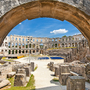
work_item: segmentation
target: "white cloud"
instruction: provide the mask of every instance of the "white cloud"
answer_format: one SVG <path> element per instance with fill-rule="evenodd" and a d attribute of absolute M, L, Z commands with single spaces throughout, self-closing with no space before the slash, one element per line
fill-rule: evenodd
<path fill-rule="evenodd" d="M 23 23 L 18 23 L 21 25 Z"/>
<path fill-rule="evenodd" d="M 57 29 L 59 30 L 54 30 L 49 33 L 60 34 L 67 33 L 69 31 L 65 29 Z"/>

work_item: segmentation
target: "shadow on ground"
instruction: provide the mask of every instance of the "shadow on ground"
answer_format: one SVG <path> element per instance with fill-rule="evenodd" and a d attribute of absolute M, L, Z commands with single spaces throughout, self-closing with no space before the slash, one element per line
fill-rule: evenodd
<path fill-rule="evenodd" d="M 49 87 L 41 88 L 35 89 L 31 89 L 34 90 L 63 90 L 59 87 L 61 86 L 53 86 Z"/>
<path fill-rule="evenodd" d="M 56 85 L 60 86 L 60 85 L 59 81 L 55 81 L 51 80 L 50 83 L 52 83 Z"/>

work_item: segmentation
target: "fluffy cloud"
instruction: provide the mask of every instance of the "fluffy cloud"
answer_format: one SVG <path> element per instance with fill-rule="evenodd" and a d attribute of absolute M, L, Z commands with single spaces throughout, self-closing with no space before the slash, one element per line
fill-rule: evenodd
<path fill-rule="evenodd" d="M 57 29 L 59 30 L 54 30 L 49 33 L 57 34 L 61 34 L 66 33 L 69 31 L 65 29 Z"/>

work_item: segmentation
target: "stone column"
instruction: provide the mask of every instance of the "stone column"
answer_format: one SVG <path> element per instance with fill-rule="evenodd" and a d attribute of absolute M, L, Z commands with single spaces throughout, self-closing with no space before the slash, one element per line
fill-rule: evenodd
<path fill-rule="evenodd" d="M 12 55 L 12 51 L 11 49 L 11 53 Z"/>
<path fill-rule="evenodd" d="M 14 50 L 14 54 L 16 54 L 16 50 Z"/>
<path fill-rule="evenodd" d="M 34 62 L 31 62 L 31 70 L 34 71 Z"/>
<path fill-rule="evenodd" d="M 17 54 L 19 54 L 19 50 L 17 50 Z"/>

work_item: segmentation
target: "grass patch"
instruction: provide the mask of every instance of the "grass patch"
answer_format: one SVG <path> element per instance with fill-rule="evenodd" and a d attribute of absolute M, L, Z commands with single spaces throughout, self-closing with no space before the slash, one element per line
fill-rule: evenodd
<path fill-rule="evenodd" d="M 35 66 L 34 71 L 38 68 L 37 64 L 36 67 Z"/>
<path fill-rule="evenodd" d="M 35 88 L 34 83 L 35 85 L 34 75 L 32 74 L 28 83 L 26 87 L 17 87 L 15 86 L 14 88 L 14 77 L 10 78 L 9 80 L 11 83 L 11 88 L 5 90 L 35 90 Z"/>
<path fill-rule="evenodd" d="M 13 62 L 14 59 L 3 59 L 4 61 Z"/>
<path fill-rule="evenodd" d="M 59 78 L 53 78 L 53 81 L 59 82 Z"/>

